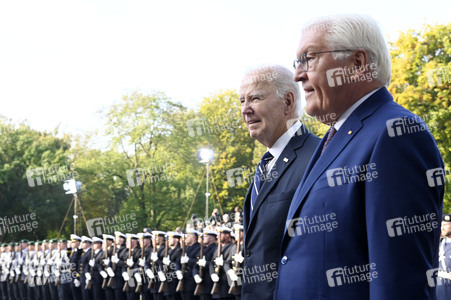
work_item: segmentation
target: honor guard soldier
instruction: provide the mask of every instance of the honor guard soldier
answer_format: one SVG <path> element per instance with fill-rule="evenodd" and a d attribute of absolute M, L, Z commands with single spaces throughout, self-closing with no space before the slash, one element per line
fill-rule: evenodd
<path fill-rule="evenodd" d="M 234 275 L 231 271 L 229 278 L 231 282 L 231 286 L 228 294 L 234 294 L 236 300 L 241 300 L 242 274 L 242 264 L 244 260 L 243 253 L 243 225 L 235 223 L 233 226 L 235 239 L 236 240 L 235 247 L 235 251 L 232 257 L 232 264 Z M 237 276 L 235 278 L 234 274 Z"/>
<path fill-rule="evenodd" d="M 166 279 L 164 276 L 162 259 L 164 258 L 166 235 L 166 233 L 161 231 L 153 231 L 154 243 L 155 247 L 154 248 L 154 252 L 152 252 L 151 257 L 153 269 L 153 273 L 155 274 L 155 281 L 151 288 L 151 292 L 153 296 L 154 300 L 163 300 L 164 298 L 163 293 L 159 292 L 161 286 Z"/>
<path fill-rule="evenodd" d="M 229 228 L 224 226 L 217 229 L 220 236 L 218 242 L 218 249 L 216 257 L 210 265 L 210 270 L 211 278 L 214 283 L 212 289 L 213 299 L 234 299 L 234 296 L 229 294 L 230 287 L 229 282 L 237 280 L 237 277 L 233 269 L 231 264 L 233 255 L 236 251 L 236 246 L 231 243 L 231 234 L 232 230 Z"/>
<path fill-rule="evenodd" d="M 33 241 L 29 241 L 28 244 L 28 249 L 23 269 L 23 273 L 24 273 L 26 277 L 24 281 L 25 286 L 26 284 L 27 294 L 28 300 L 35 300 L 35 286 L 34 277 L 35 273 L 34 268 L 33 261 L 36 254 L 35 249 L 35 242 Z"/>
<path fill-rule="evenodd" d="M 197 255 L 198 259 L 197 263 L 194 267 L 193 271 L 194 279 L 196 283 L 196 287 L 194 295 L 199 296 L 201 300 L 208 300 L 212 299 L 212 294 L 213 282 L 211 278 L 210 269 L 210 265 L 212 261 L 216 256 L 217 252 L 217 246 L 216 242 L 217 234 L 215 231 L 208 229 L 204 229 L 203 234 L 203 240 L 198 254 Z"/>
<path fill-rule="evenodd" d="M 92 257 L 89 261 L 89 272 L 85 275 L 90 278 L 91 283 L 87 283 L 89 289 L 89 284 L 92 292 L 93 299 L 105 300 L 105 294 L 102 288 L 103 279 L 100 273 L 101 269 L 101 265 L 105 256 L 105 254 L 102 248 L 103 240 L 98 237 L 92 237 L 93 245 L 93 250 Z"/>
<path fill-rule="evenodd" d="M 163 259 L 163 265 L 165 273 L 166 281 L 166 288 L 164 294 L 168 300 L 176 300 L 176 290 L 178 283 L 179 278 L 181 278 L 182 274 L 180 270 L 177 275 L 176 268 L 176 264 L 179 263 L 180 257 L 181 259 L 182 250 L 179 242 L 181 237 L 182 237 L 180 233 L 176 232 L 168 232 L 167 235 L 167 255 Z"/>
<path fill-rule="evenodd" d="M 35 278 L 35 285 L 36 283 L 35 292 L 35 299 L 43 299 L 43 292 L 42 288 L 43 282 L 43 265 L 41 264 L 41 260 L 44 255 L 44 241 L 37 241 L 35 244 L 36 252 L 35 257 L 33 262 L 35 273 L 36 271 Z"/>
<path fill-rule="evenodd" d="M 12 294 L 15 298 L 16 299 L 20 299 L 20 295 L 18 283 L 20 276 L 20 267 L 21 251 L 20 242 L 18 243 L 14 243 L 13 258 L 11 266 L 10 276 L 11 280 Z"/>
<path fill-rule="evenodd" d="M 0 269 L 1 273 L 0 274 L 0 298 L 3 300 L 3 299 L 7 300 L 7 284 L 6 284 L 8 272 L 7 267 L 7 262 L 9 254 L 10 254 L 8 250 L 8 243 L 4 243 L 1 245 L 0 264 Z"/>
<path fill-rule="evenodd" d="M 151 300 L 152 297 L 149 286 L 149 280 L 151 279 L 149 275 L 147 275 L 147 270 L 151 270 L 151 264 L 152 242 L 152 234 L 148 232 L 138 233 L 137 236 L 138 236 L 141 248 L 142 249 L 141 256 L 138 263 L 139 268 L 139 272 L 142 277 L 142 287 L 141 292 L 142 300 Z"/>
<path fill-rule="evenodd" d="M 89 271 L 90 270 L 89 266 L 89 262 L 92 258 L 92 239 L 86 236 L 82 236 L 81 245 L 82 250 L 81 251 L 80 261 L 79 263 L 78 272 L 80 275 L 80 286 L 83 300 L 89 300 L 93 299 L 92 294 L 92 290 L 87 288 L 87 281 L 91 281 L 92 277 Z"/>
<path fill-rule="evenodd" d="M 124 286 L 123 290 L 126 292 L 127 300 L 139 300 L 139 293 L 142 288 L 142 278 L 139 272 L 138 263 L 141 256 L 141 250 L 140 246 L 138 242 L 138 237 L 136 234 L 126 233 L 127 241 L 126 246 L 128 249 L 128 254 L 126 262 L 126 267 L 123 271 Z"/>
<path fill-rule="evenodd" d="M 81 237 L 74 234 L 70 235 L 71 241 L 71 247 L 72 249 L 69 260 L 70 264 L 71 284 L 70 284 L 73 300 L 78 300 L 82 298 L 80 283 L 80 275 L 78 271 L 79 269 L 79 264 L 82 251 L 80 247 Z"/>
<path fill-rule="evenodd" d="M 439 252 L 439 268 L 436 288 L 437 294 L 437 300 L 451 299 L 451 214 L 444 214 L 442 218 L 441 231 L 443 238 L 440 243 Z"/>
<path fill-rule="evenodd" d="M 70 265 L 69 258 L 71 251 L 68 250 L 67 245 L 68 241 L 65 239 L 59 239 L 58 249 L 59 251 L 55 266 L 56 266 L 55 274 L 56 278 L 56 283 L 58 291 L 58 296 L 59 300 L 72 299 L 71 285 L 72 279 L 70 272 Z"/>
<path fill-rule="evenodd" d="M 116 250 L 115 254 L 111 257 L 112 268 L 114 271 L 115 276 L 114 277 L 114 284 L 113 288 L 115 297 L 115 300 L 122 300 L 126 299 L 126 295 L 123 291 L 124 286 L 124 282 L 122 274 L 126 268 L 126 263 L 127 258 L 128 250 L 125 244 L 126 238 L 125 234 L 118 231 L 115 232 L 116 242 Z"/>
<path fill-rule="evenodd" d="M 17 271 L 19 276 L 17 276 L 17 283 L 20 299 L 27 299 L 27 288 L 25 284 L 24 283 L 26 276 L 23 271 L 24 271 L 24 265 L 28 250 L 28 241 L 27 239 L 23 239 L 20 241 L 20 245 L 19 249 L 20 249 L 18 257 L 18 267 Z"/>
<path fill-rule="evenodd" d="M 56 239 L 50 239 L 49 242 L 49 249 L 47 257 L 47 269 L 49 274 L 48 279 L 48 286 L 50 294 L 51 299 L 57 299 L 58 297 L 58 293 L 56 283 L 56 278 L 54 273 L 55 267 L 56 269 L 55 262 L 59 252 L 58 247 L 58 240 Z"/>
<path fill-rule="evenodd" d="M 200 250 L 200 245 L 198 241 L 198 237 L 202 234 L 200 232 L 191 228 L 187 228 L 186 233 L 182 242 L 182 255 L 178 264 L 177 265 L 177 270 L 179 277 L 178 291 L 181 294 L 182 300 L 192 300 L 197 298 L 194 297 L 194 293 L 196 286 L 193 275 L 193 269 L 197 262 L 197 256 Z M 179 288 L 180 285 L 183 288 Z"/>
<path fill-rule="evenodd" d="M 115 252 L 115 239 L 113 235 L 103 234 L 103 250 L 105 254 L 105 258 L 102 261 L 100 268 L 100 274 L 103 278 L 102 287 L 104 289 L 105 299 L 108 300 L 114 300 L 114 292 L 112 288 L 113 284 L 114 283 L 109 281 L 114 281 L 114 276 L 115 276 L 114 272 L 111 267 L 111 258 Z"/>

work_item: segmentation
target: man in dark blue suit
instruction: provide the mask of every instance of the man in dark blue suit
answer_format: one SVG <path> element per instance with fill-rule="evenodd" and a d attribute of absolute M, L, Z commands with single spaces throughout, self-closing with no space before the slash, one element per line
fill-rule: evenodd
<path fill-rule="evenodd" d="M 280 245 L 285 223 L 285 219 L 294 193 L 301 179 L 314 151 L 319 143 L 320 139 L 313 135 L 308 130 L 299 120 L 301 106 L 300 99 L 299 85 L 293 80 L 291 71 L 283 67 L 275 65 L 263 67 L 253 70 L 245 75 L 240 90 L 241 111 L 251 136 L 267 148 L 266 159 L 257 166 L 254 180 L 250 186 L 244 204 L 244 264 L 242 272 L 242 299 L 257 300 L 272 299 L 276 278 L 272 276 L 277 272 L 278 263 L 280 259 Z"/>
<path fill-rule="evenodd" d="M 381 32 L 376 22 L 367 16 L 342 15 L 323 18 L 311 23 L 304 29 L 294 65 L 296 81 L 301 81 L 306 94 L 306 112 L 331 127 L 316 151 L 292 200 L 282 243 L 281 257 L 274 299 L 381 299 L 435 299 L 435 286 L 429 285 L 431 272 L 437 268 L 441 213 L 444 193 L 444 164 L 433 137 L 420 118 L 397 104 L 384 86 L 388 86 L 391 76 L 390 57 Z"/>

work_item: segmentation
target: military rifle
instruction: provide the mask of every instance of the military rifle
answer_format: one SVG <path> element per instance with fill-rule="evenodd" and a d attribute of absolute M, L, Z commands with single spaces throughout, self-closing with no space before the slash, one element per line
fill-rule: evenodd
<path fill-rule="evenodd" d="M 197 284 L 194 293 L 195 296 L 198 296 L 202 294 L 202 288 L 203 290 L 202 283 L 202 282 L 198 283 Z M 201 244 L 199 260 L 204 258 L 204 244 L 201 240 Z M 203 266 L 199 266 L 199 275 L 202 279 L 203 275 L 204 268 Z"/>
<path fill-rule="evenodd" d="M 91 267 L 90 265 L 90 280 L 87 281 L 85 288 L 86 290 L 90 290 L 92 287 L 93 275 L 94 267 Z M 92 245 L 90 249 L 91 253 L 91 256 L 90 261 L 93 260 L 94 256 L 94 251 Z"/>
<path fill-rule="evenodd" d="M 176 292 L 183 292 L 184 290 L 184 278 L 180 279 L 182 280 L 179 280 L 176 290 Z M 184 257 L 186 254 L 185 237 L 186 236 L 182 235 L 181 242 L 182 249 L 182 253 L 181 257 Z M 181 271 L 183 277 L 186 272 L 186 263 L 182 263 Z"/>
<path fill-rule="evenodd" d="M 112 277 L 110 277 L 108 282 L 107 287 L 112 288 L 114 287 L 115 283 L 114 276 Z M 113 253 L 112 251 L 113 257 L 116 253 L 116 241 L 113 241 Z M 112 268 L 114 272 L 116 269 L 116 263 L 112 263 Z"/>
<path fill-rule="evenodd" d="M 128 282 L 128 280 L 124 282 L 124 286 L 122 291 L 124 292 L 128 292 L 130 290 Z M 131 240 L 130 238 L 130 244 L 129 246 L 128 259 L 126 260 L 130 259 L 131 255 Z M 127 274 L 129 274 L 130 267 L 129 267 L 127 263 Z"/>
<path fill-rule="evenodd" d="M 166 289 L 166 281 L 162 281 L 159 288 L 159 293 L 164 293 Z M 164 257 L 167 257 L 168 255 L 168 238 L 166 238 L 165 243 L 165 250 Z M 168 266 L 164 264 L 163 265 L 163 270 L 165 278 L 167 278 L 168 268 Z"/>
<path fill-rule="evenodd" d="M 58 252 L 58 257 L 57 261 L 60 261 L 60 267 L 57 267 L 57 275 L 59 276 L 56 276 L 55 285 L 58 286 L 61 284 L 61 270 L 62 258 L 61 251 L 63 250 L 59 249 Z"/>
<path fill-rule="evenodd" d="M 235 228 L 236 246 L 236 252 L 234 256 L 233 255 L 234 261 L 233 269 L 236 273 L 240 267 L 240 263 L 236 261 L 236 257 L 240 252 L 241 251 L 240 246 L 240 229 L 237 225 Z M 235 280 L 233 280 L 228 292 L 230 294 L 236 294 L 237 292 L 237 288 L 238 282 Z"/>
<path fill-rule="evenodd" d="M 211 292 L 212 296 L 213 295 L 219 294 L 219 280 L 218 282 L 214 282 Z M 219 237 L 218 244 L 218 250 L 217 257 L 215 258 L 219 258 L 223 255 L 221 253 L 222 249 L 222 245 L 221 240 Z M 221 266 L 216 264 L 216 261 L 213 275 L 214 274 L 216 274 L 219 278 L 221 267 Z"/>
<path fill-rule="evenodd" d="M 105 259 L 108 259 L 108 244 L 107 239 L 108 238 L 104 237 L 104 245 L 106 245 L 105 250 Z M 107 277 L 103 279 L 102 285 L 102 289 L 106 289 L 108 285 L 108 275 Z M 109 266 L 105 266 L 106 269 Z"/>

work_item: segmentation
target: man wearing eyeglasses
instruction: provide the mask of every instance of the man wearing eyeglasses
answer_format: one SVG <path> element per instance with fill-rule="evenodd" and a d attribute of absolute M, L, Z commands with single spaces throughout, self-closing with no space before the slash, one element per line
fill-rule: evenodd
<path fill-rule="evenodd" d="M 381 32 L 376 22 L 367 16 L 351 15 L 340 15 L 322 18 L 310 23 L 303 32 L 294 65 L 295 69 L 294 79 L 302 83 L 306 99 L 305 111 L 331 127 L 317 149 L 293 198 L 288 214 L 282 244 L 275 299 L 435 299 L 435 288 L 438 260 L 441 214 L 444 192 L 444 164 L 433 137 L 422 120 L 417 116 L 395 103 L 386 88 L 389 84 L 391 75 L 390 57 Z"/>
<path fill-rule="evenodd" d="M 251 137 L 257 140 L 263 145 L 267 147 L 267 151 L 256 168 L 254 179 L 250 186 L 244 202 L 243 223 L 244 227 L 244 264 L 242 274 L 242 286 L 241 299 L 252 300 L 272 299 L 279 260 L 281 239 L 285 225 L 285 220 L 291 200 L 312 155 L 319 143 L 320 139 L 313 135 L 308 130 L 299 120 L 301 106 L 300 99 L 299 85 L 294 81 L 292 72 L 281 66 L 274 65 L 259 68 L 252 70 L 246 74 L 242 82 L 240 90 L 241 113 L 250 133 Z M 233 270 L 229 270 L 228 275 L 231 280 L 236 282 L 238 274 L 234 274 Z M 237 254 L 234 258 L 235 262 L 243 263 L 243 257 Z"/>

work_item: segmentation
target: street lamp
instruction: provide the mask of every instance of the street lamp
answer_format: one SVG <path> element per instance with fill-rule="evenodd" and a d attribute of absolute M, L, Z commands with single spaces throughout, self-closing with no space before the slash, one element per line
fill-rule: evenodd
<path fill-rule="evenodd" d="M 73 217 L 74 221 L 74 234 L 76 234 L 76 225 L 78 216 L 77 213 L 77 205 L 78 197 L 77 192 L 81 190 L 83 184 L 79 181 L 74 180 L 76 179 L 69 179 L 71 180 L 66 180 L 63 185 L 64 190 L 66 191 L 65 194 L 73 194 L 74 196 L 74 213 Z"/>
<path fill-rule="evenodd" d="M 206 205 L 205 222 L 207 221 L 208 217 L 208 202 L 210 194 L 208 189 L 209 187 L 208 183 L 209 179 L 209 164 L 211 160 L 212 162 L 214 155 L 214 151 L 210 149 L 206 148 L 205 148 L 198 150 L 197 157 L 200 161 L 200 163 L 206 163 L 206 194 L 205 192 L 206 200 Z"/>

